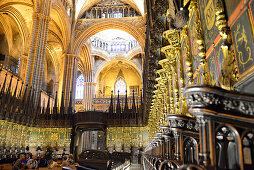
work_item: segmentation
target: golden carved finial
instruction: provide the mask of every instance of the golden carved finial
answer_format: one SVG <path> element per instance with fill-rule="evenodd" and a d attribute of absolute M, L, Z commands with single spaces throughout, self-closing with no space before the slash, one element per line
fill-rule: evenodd
<path fill-rule="evenodd" d="M 216 20 L 215 24 L 218 28 L 218 30 L 223 32 L 224 28 L 225 29 L 227 25 L 226 17 L 225 19 L 224 6 L 222 0 L 216 0 L 215 3 L 215 8 Z"/>
<path fill-rule="evenodd" d="M 182 29 L 181 34 L 181 42 L 185 41 L 185 42 L 184 46 L 181 46 L 182 50 L 183 52 L 184 50 L 185 59 L 185 63 L 183 63 L 183 67 L 185 67 L 185 73 L 187 76 L 188 81 L 187 81 L 189 86 L 190 85 L 194 84 L 193 75 L 192 65 L 192 61 L 190 53 L 190 47 L 188 33 L 187 26 L 186 26 Z"/>

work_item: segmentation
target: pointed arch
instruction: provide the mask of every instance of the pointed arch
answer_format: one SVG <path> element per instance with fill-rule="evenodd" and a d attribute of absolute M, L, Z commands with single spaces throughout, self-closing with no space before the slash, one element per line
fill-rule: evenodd
<path fill-rule="evenodd" d="M 110 20 L 110 23 L 109 21 L 105 21 L 99 22 L 91 26 L 82 32 L 82 34 L 78 37 L 77 38 L 73 44 L 73 50 L 74 54 L 78 55 L 79 54 L 81 49 L 90 37 L 101 31 L 109 29 L 118 29 L 126 32 L 133 36 L 138 42 L 143 50 L 145 46 L 145 36 L 144 32 L 142 32 L 135 26 L 130 23 L 125 22 L 121 21 L 114 20 Z"/>
<path fill-rule="evenodd" d="M 12 31 L 14 29 L 11 27 L 16 27 L 17 29 L 17 31 L 21 39 L 21 47 L 22 53 L 25 53 L 26 49 L 27 51 L 29 47 L 29 35 L 30 31 L 28 27 L 25 19 L 21 12 L 17 9 L 9 4 L 5 4 L 5 5 L 0 7 L 0 11 L 8 14 L 8 15 L 4 17 L 1 13 L 0 16 L 0 21 L 3 26 L 4 24 L 3 29 L 5 30 L 9 30 L 4 32 L 6 32 L 9 48 L 9 50 L 12 50 L 13 42 L 13 35 L 14 35 Z M 8 17 L 8 20 L 4 18 Z M 24 5 L 23 3 L 22 5 Z M 22 55 L 21 53 L 20 55 Z M 11 21 L 13 22 L 10 22 Z"/>
<path fill-rule="evenodd" d="M 228 169 L 234 169 L 234 167 L 227 167 L 230 166 L 234 166 L 238 168 L 243 167 L 243 163 L 242 165 L 243 159 L 241 154 L 242 152 L 242 145 L 240 136 L 238 130 L 230 124 L 226 124 L 222 123 L 223 124 L 219 124 L 216 128 L 216 140 L 215 138 L 217 149 L 216 148 L 217 154 L 217 165 L 219 168 L 224 167 Z"/>
<path fill-rule="evenodd" d="M 13 40 L 12 35 L 12 33 L 10 25 L 7 23 L 5 19 L 1 16 L 3 14 L 0 14 L 0 25 L 3 30 L 4 33 L 7 41 L 8 43 L 8 52 L 10 55 L 10 50 L 12 47 L 12 38 Z"/>
<path fill-rule="evenodd" d="M 56 55 L 54 50 L 52 46 L 49 44 L 47 44 L 46 49 L 46 53 L 50 54 L 49 55 L 49 58 L 51 61 L 54 67 L 55 72 L 56 76 L 56 82 L 57 82 L 61 81 L 59 80 L 60 74 L 60 67 L 58 67 L 60 62 Z"/>
<path fill-rule="evenodd" d="M 94 76 L 94 80 L 97 80 L 99 75 L 102 70 L 104 70 L 104 69 L 112 64 L 117 62 L 120 61 L 124 62 L 128 64 L 134 68 L 142 82 L 142 70 L 141 70 L 133 63 L 129 61 L 120 59 L 115 59 L 113 60 L 112 60 L 108 62 L 104 62 L 100 65 L 97 67 L 100 69 L 97 69 Z"/>
<path fill-rule="evenodd" d="M 127 90 L 127 84 L 123 77 L 121 75 L 120 78 L 119 76 L 115 82 L 114 86 L 114 90 L 116 96 L 118 93 L 119 91 L 119 95 L 125 95 Z"/>
<path fill-rule="evenodd" d="M 55 21 L 61 31 L 62 39 L 63 46 L 66 51 L 67 49 L 67 47 L 70 42 L 71 26 L 71 22 L 70 18 L 66 12 L 65 13 L 65 9 L 61 3 L 54 3 L 52 6 L 51 13 L 55 14 L 55 20 L 57 20 L 60 22 Z"/>

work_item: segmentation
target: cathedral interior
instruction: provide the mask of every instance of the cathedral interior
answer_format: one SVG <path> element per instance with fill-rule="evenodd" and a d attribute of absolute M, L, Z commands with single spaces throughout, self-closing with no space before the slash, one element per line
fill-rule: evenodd
<path fill-rule="evenodd" d="M 12 169 L 24 154 L 37 155 L 39 164 L 43 154 L 49 163 L 56 158 L 60 163 L 67 156 L 75 162 L 74 166 L 69 165 L 69 169 L 139 169 L 150 170 L 189 169 L 233 170 L 254 169 L 254 0 L 0 0 L 0 169 Z M 18 169 L 31 167 L 22 163 Z M 58 165 L 58 169 L 66 168 Z"/>

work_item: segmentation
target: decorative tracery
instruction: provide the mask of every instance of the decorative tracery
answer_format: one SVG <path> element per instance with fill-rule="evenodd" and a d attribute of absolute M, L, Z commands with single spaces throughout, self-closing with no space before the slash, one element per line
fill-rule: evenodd
<path fill-rule="evenodd" d="M 125 82 L 123 78 L 120 77 L 115 83 L 115 94 L 117 95 L 119 91 L 119 95 L 125 95 L 127 88 L 126 82 Z"/>
<path fill-rule="evenodd" d="M 216 136 L 216 148 L 218 161 L 217 159 L 217 165 L 219 169 L 238 169 L 239 167 L 238 153 L 237 138 L 235 133 L 229 128 L 227 126 L 223 126 L 217 131 Z"/>
<path fill-rule="evenodd" d="M 197 162 L 197 141 L 194 139 L 190 137 L 188 138 L 184 141 L 184 156 L 185 154 L 184 161 L 186 163 L 192 163 L 196 164 Z"/>
<path fill-rule="evenodd" d="M 102 0 L 88 9 L 83 15 L 81 18 L 88 19 L 110 18 L 115 18 L 130 17 L 141 16 L 139 15 L 141 14 L 128 4 L 123 2 L 124 1 L 110 0 Z"/>
<path fill-rule="evenodd" d="M 139 48 L 140 46 L 138 42 L 134 37 L 127 33 L 123 31 L 116 29 L 109 29 L 100 32 L 96 34 L 90 38 L 91 44 L 94 50 L 102 50 L 106 52 L 111 55 L 112 54 L 118 54 L 124 52 L 124 51 L 127 52 L 131 50 L 136 50 L 133 48 Z"/>
<path fill-rule="evenodd" d="M 253 163 L 254 161 L 254 149 L 253 144 L 254 146 L 254 133 L 252 132 L 247 133 L 243 138 L 242 141 L 242 146 L 244 162 L 244 169 L 253 169 L 254 167 Z"/>
<path fill-rule="evenodd" d="M 76 83 L 76 96 L 75 94 L 76 99 L 83 99 L 84 93 L 84 78 L 82 74 L 77 78 Z"/>

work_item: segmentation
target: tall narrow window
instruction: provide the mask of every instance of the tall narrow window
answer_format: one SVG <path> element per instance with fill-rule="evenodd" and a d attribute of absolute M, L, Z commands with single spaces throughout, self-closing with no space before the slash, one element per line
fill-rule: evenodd
<path fill-rule="evenodd" d="M 125 95 L 127 87 L 126 83 L 123 78 L 119 78 L 115 83 L 115 93 L 117 96 L 119 90 L 119 95 Z"/>
<path fill-rule="evenodd" d="M 82 74 L 77 78 L 76 83 L 76 93 L 75 98 L 78 99 L 83 99 L 84 91 L 84 78 Z"/>
<path fill-rule="evenodd" d="M 19 57 L 17 64 L 16 74 L 18 74 L 20 65 L 20 59 Z"/>

